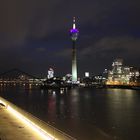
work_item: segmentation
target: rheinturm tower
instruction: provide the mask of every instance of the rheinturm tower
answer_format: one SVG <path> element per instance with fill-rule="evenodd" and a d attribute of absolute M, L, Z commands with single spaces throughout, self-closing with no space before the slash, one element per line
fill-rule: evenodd
<path fill-rule="evenodd" d="M 78 36 L 79 32 L 77 28 L 76 29 L 75 16 L 73 19 L 73 26 L 71 30 L 70 29 L 70 33 L 72 41 L 72 83 L 76 83 L 77 81 L 77 65 L 76 50 L 76 43 Z"/>

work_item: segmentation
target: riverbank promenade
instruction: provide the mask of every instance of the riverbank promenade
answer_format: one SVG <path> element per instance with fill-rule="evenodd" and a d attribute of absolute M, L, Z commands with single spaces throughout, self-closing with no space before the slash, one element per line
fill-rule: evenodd
<path fill-rule="evenodd" d="M 11 103 L 1 97 L 0 98 L 0 140 L 16 140 L 14 139 L 23 140 L 74 140 L 76 139 L 72 137 L 63 132 L 44 122 L 37 118 L 31 114 L 23 110 Z"/>
<path fill-rule="evenodd" d="M 18 119 L 12 114 L 4 107 L 1 104 L 0 107 L 0 140 L 43 140 L 43 139 L 39 134 L 34 132 L 29 126 L 24 124 L 23 122 Z"/>

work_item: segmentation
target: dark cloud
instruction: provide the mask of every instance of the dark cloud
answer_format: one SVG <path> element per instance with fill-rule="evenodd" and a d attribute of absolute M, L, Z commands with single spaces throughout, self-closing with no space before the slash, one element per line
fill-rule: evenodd
<path fill-rule="evenodd" d="M 92 69 L 92 71 L 96 73 L 99 71 L 101 72 L 101 67 L 103 72 L 103 68 L 108 67 L 108 68 L 110 67 L 113 60 L 117 58 L 123 58 L 128 65 L 135 66 L 139 66 L 139 62 L 140 56 L 139 57 L 140 47 L 139 49 L 140 43 L 140 39 L 138 38 L 131 37 L 125 36 L 120 36 L 118 37 L 106 37 L 102 38 L 95 43 L 93 44 L 89 44 L 91 45 L 84 48 L 83 47 L 79 53 L 80 65 L 83 65 L 80 63 L 82 63 L 88 67 L 87 69 Z M 96 67 L 96 68 L 94 67 L 95 65 Z"/>
<path fill-rule="evenodd" d="M 119 0 L 115 1 L 109 0 L 103 1 L 105 0 L 85 0 L 87 1 L 75 0 L 68 1 L 62 0 L 5 0 L 0 2 L 0 63 L 1 70 L 9 69 L 12 67 L 18 67 L 37 74 L 46 73 L 49 66 L 54 66 L 57 71 L 57 74 L 71 72 L 71 44 L 69 34 L 68 32 L 72 25 L 72 17 L 76 15 L 77 25 L 80 31 L 80 35 L 77 44 L 78 51 L 79 71 L 80 74 L 87 70 L 96 73 L 103 71 L 104 68 L 109 66 L 116 57 L 121 57 L 125 60 L 127 64 L 140 66 L 138 62 L 140 49 L 139 50 L 140 42 L 140 11 L 139 7 L 140 3 L 138 0 Z"/>

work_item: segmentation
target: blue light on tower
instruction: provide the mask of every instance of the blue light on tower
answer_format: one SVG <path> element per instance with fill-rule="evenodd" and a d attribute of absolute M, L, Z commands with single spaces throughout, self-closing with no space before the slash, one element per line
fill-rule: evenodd
<path fill-rule="evenodd" d="M 72 41 L 76 42 L 74 41 L 76 41 L 78 37 L 79 31 L 80 30 L 76 29 L 75 18 L 74 16 L 73 21 L 73 27 L 70 31 L 70 33 Z"/>
<path fill-rule="evenodd" d="M 75 43 L 76 45 L 76 40 L 78 39 L 79 31 L 80 30 L 76 29 L 75 18 L 74 16 L 73 21 L 73 27 L 70 31 L 70 35 L 72 40 L 72 83 L 76 83 L 77 81 L 77 65 L 76 52 L 76 48 Z"/>

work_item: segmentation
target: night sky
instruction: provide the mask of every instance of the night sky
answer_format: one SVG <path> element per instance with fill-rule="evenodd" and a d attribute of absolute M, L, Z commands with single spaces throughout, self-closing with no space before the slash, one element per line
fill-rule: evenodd
<path fill-rule="evenodd" d="M 24 71 L 37 76 L 44 76 L 49 68 L 49 67 L 53 67 L 56 76 L 61 76 L 71 72 L 71 51 L 72 43 L 70 39 L 69 31 L 72 26 L 72 19 L 74 15 L 76 18 L 77 28 L 79 29 L 80 33 L 77 43 L 78 75 L 83 76 L 85 71 L 89 71 L 93 75 L 102 73 L 105 68 L 111 68 L 112 61 L 117 58 L 124 58 L 124 65 L 140 67 L 140 0 L 76 0 L 4 0 L 0 2 L 0 73 L 14 68 L 18 68 Z"/>

